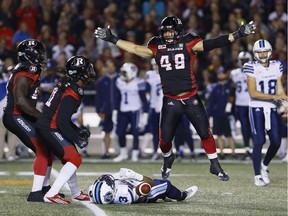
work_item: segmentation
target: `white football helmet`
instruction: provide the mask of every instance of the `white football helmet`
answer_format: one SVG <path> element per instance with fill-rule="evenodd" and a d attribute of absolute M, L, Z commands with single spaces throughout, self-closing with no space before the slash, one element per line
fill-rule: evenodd
<path fill-rule="evenodd" d="M 272 53 L 272 47 L 270 43 L 267 40 L 261 39 L 255 42 L 253 46 L 253 52 L 255 60 L 260 61 L 258 62 L 264 63 L 268 62 L 271 57 Z M 268 52 L 268 53 L 267 57 L 263 58 L 262 57 L 260 58 L 258 53 L 260 53 L 261 52 Z"/>
<path fill-rule="evenodd" d="M 136 76 L 137 78 L 138 72 L 138 68 L 135 64 L 131 63 L 125 63 L 120 69 L 120 78 L 125 81 L 129 81 L 135 78 Z"/>
<path fill-rule="evenodd" d="M 94 184 L 90 186 L 88 191 L 89 197 L 91 202 L 98 204 L 109 204 L 113 202 L 115 195 L 115 184 L 113 176 L 109 175 L 102 175 L 96 180 Z"/>
<path fill-rule="evenodd" d="M 252 56 L 249 52 L 245 51 L 243 51 L 239 53 L 238 58 L 238 62 L 239 66 L 243 67 L 241 66 L 245 65 L 243 64 L 250 61 L 252 61 Z"/>

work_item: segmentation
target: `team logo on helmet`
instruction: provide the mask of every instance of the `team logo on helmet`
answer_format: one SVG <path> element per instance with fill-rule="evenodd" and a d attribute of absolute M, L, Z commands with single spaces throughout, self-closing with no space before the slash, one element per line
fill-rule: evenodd
<path fill-rule="evenodd" d="M 80 57 L 76 57 L 78 58 L 75 58 L 73 63 L 75 64 L 73 65 L 80 67 L 84 65 L 85 65 L 85 59 Z"/>
<path fill-rule="evenodd" d="M 26 45 L 29 47 L 35 47 L 37 45 L 37 41 L 35 40 L 29 40 L 25 41 Z"/>

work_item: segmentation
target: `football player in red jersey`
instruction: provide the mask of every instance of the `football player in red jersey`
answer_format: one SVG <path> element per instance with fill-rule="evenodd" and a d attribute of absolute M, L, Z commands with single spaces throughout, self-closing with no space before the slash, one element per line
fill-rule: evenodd
<path fill-rule="evenodd" d="M 40 111 L 36 109 L 36 104 L 38 96 L 38 88 L 40 84 L 39 78 L 43 68 L 46 66 L 46 51 L 42 43 L 33 39 L 27 39 L 20 42 L 17 48 L 17 52 L 19 63 L 14 67 L 7 86 L 7 103 L 4 109 L 3 123 L 6 128 L 13 133 L 29 148 L 35 153 L 34 170 L 34 178 L 31 192 L 26 201 L 35 202 L 43 202 L 43 193 L 50 187 L 49 182 L 52 163 L 52 157 L 46 147 L 40 144 L 41 140 L 37 137 L 34 125 L 41 113 Z"/>
<path fill-rule="evenodd" d="M 83 87 L 95 81 L 96 75 L 93 66 L 89 60 L 82 56 L 73 56 L 66 62 L 66 73 L 57 84 L 53 90 L 49 98 L 45 104 L 42 112 L 35 125 L 37 132 L 41 139 L 46 141 L 45 143 L 54 154 L 56 156 L 62 161 L 63 166 L 58 176 L 48 192 L 44 195 L 44 202 L 67 204 L 71 202 L 58 195 L 59 191 L 67 181 L 70 188 L 72 198 L 81 201 L 89 200 L 89 196 L 81 191 L 78 186 L 77 183 L 76 171 L 82 162 L 82 158 L 77 149 L 76 145 L 81 149 L 87 146 L 90 133 L 87 128 L 80 128 L 73 124 L 71 120 L 72 115 L 76 112 L 80 105 L 84 94 Z"/>
<path fill-rule="evenodd" d="M 164 97 L 163 98 L 163 106 L 161 111 L 160 128 L 160 148 L 164 158 L 164 162 L 162 168 L 162 176 L 164 179 L 169 177 L 175 156 L 172 152 L 172 142 L 178 122 L 182 114 L 186 114 L 188 118 L 193 125 L 201 139 L 203 147 L 211 163 L 210 168 L 210 172 L 218 176 L 221 180 L 225 181 L 229 180 L 229 176 L 224 172 L 219 163 L 217 155 L 215 141 L 209 127 L 206 111 L 197 93 L 197 86 L 193 70 L 197 52 L 205 52 L 231 44 L 235 40 L 249 35 L 255 32 L 256 27 L 252 21 L 246 25 L 241 24 L 238 30 L 232 33 L 220 36 L 213 39 L 202 40 L 198 35 L 189 33 L 184 35 L 182 32 L 183 25 L 181 20 L 174 16 L 168 16 L 163 19 L 159 28 L 160 35 L 152 37 L 146 46 L 137 45 L 133 43 L 118 38 L 112 34 L 110 28 L 106 29 L 98 27 L 95 31 L 95 36 L 100 39 L 113 43 L 118 47 L 128 52 L 144 58 L 155 58 L 158 65 Z"/>

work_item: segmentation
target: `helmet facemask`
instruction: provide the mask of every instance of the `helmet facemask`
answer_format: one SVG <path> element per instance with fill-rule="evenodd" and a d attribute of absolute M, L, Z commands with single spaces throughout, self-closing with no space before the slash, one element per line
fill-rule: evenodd
<path fill-rule="evenodd" d="M 183 29 L 182 21 L 178 18 L 174 16 L 168 16 L 170 17 L 166 17 L 162 20 L 161 25 L 158 30 L 159 30 L 160 36 L 163 41 L 167 44 L 171 44 L 175 43 L 175 41 L 180 39 L 182 36 L 182 27 Z M 174 33 L 173 37 L 168 37 L 168 38 L 164 36 L 164 33 L 169 31 L 172 33 Z"/>

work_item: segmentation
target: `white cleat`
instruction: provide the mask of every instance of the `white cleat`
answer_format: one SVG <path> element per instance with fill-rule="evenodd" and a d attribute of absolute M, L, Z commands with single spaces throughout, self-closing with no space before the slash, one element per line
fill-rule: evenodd
<path fill-rule="evenodd" d="M 267 168 L 266 170 L 263 166 L 263 163 L 261 166 L 261 175 L 263 180 L 265 184 L 269 184 L 270 182 L 269 176 L 269 172 Z"/>
<path fill-rule="evenodd" d="M 197 186 L 193 186 L 185 190 L 186 194 L 187 192 L 187 198 L 186 196 L 185 200 L 192 198 L 196 193 L 198 191 L 198 187 Z"/>
<path fill-rule="evenodd" d="M 254 184 L 257 186 L 261 187 L 266 185 L 261 175 L 258 175 L 254 177 Z"/>
<path fill-rule="evenodd" d="M 113 162 L 121 162 L 128 159 L 128 155 L 123 155 L 122 154 L 118 155 L 115 159 L 114 157 Z"/>

